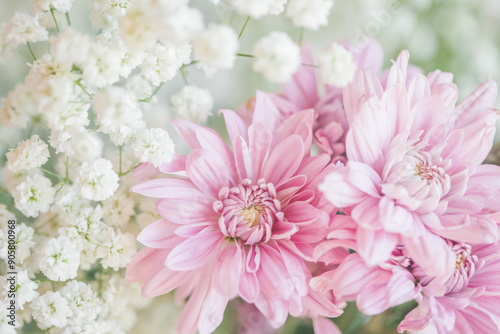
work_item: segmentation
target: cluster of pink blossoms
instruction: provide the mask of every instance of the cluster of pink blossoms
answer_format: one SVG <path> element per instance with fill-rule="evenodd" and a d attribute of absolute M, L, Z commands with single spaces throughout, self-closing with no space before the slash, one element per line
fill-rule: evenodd
<path fill-rule="evenodd" d="M 191 149 L 188 155 L 176 155 L 173 161 L 156 169 L 149 165 L 140 166 L 133 175 L 143 181 L 132 188 L 134 192 L 157 199 L 157 209 L 162 218 L 142 231 L 137 239 L 145 246 L 128 266 L 127 280 L 143 282 L 142 293 L 148 298 L 176 290 L 177 301 L 187 301 L 178 324 L 178 333 L 211 333 L 220 325 L 228 302 L 236 298 L 244 305 L 252 303 L 273 328 L 281 327 L 289 316 L 312 319 L 316 333 L 341 333 L 329 318 L 340 316 L 347 302 L 354 301 L 361 312 L 371 316 L 415 299 L 418 304 L 399 325 L 398 331 L 434 333 L 500 333 L 500 232 L 500 167 L 482 164 L 492 146 L 498 111 L 492 108 L 498 91 L 494 82 L 486 82 L 457 105 L 458 93 L 451 74 L 435 71 L 424 76 L 418 68 L 409 66 L 409 54 L 404 50 L 388 72 L 381 73 L 382 53 L 377 43 L 369 42 L 361 48 L 345 45 L 353 54 L 359 68 L 354 79 L 346 88 L 320 85 L 314 67 L 302 66 L 290 83 L 284 85 L 282 94 L 259 93 L 237 112 L 222 110 L 229 138 L 229 144 L 214 130 L 185 121 L 174 121 L 175 128 Z M 314 63 L 307 46 L 302 49 L 303 63 Z"/>

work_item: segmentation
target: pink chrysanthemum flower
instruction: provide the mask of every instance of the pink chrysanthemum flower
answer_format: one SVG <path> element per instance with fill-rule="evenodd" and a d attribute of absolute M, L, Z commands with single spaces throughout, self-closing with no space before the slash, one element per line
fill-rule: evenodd
<path fill-rule="evenodd" d="M 320 195 L 316 187 L 328 170 L 329 155 L 310 156 L 314 110 L 308 110 L 294 114 L 272 133 L 266 125 L 266 113 L 275 106 L 265 94 L 257 94 L 253 123 L 247 128 L 239 117 L 232 111 L 223 111 L 233 151 L 213 130 L 184 121 L 174 121 L 175 128 L 192 149 L 188 155 L 177 155 L 171 163 L 159 166 L 164 176 L 137 184 L 131 190 L 143 195 L 158 198 L 157 211 L 164 218 L 154 223 L 140 233 L 138 240 L 146 246 L 135 258 L 127 269 L 127 281 L 143 281 L 142 294 L 149 297 L 165 293 L 177 288 L 178 299 L 182 300 L 190 296 L 178 324 L 179 333 L 193 333 L 198 326 L 200 333 L 210 333 L 220 324 L 227 302 L 237 296 L 257 307 L 275 328 L 284 323 L 289 313 L 294 316 L 306 314 L 331 317 L 338 316 L 341 312 L 327 297 L 308 288 L 311 274 L 306 261 L 312 261 L 314 247 L 325 237 L 330 218 L 336 214 L 336 209 Z"/>
<path fill-rule="evenodd" d="M 491 206 L 492 198 L 498 198 L 498 190 L 488 183 L 489 178 L 498 179 L 500 168 L 481 164 L 492 147 L 497 111 L 492 108 L 498 91 L 494 82 L 486 82 L 456 107 L 457 91 L 450 74 L 435 71 L 426 76 L 418 74 L 409 79 L 407 74 L 409 55 L 405 50 L 391 68 L 385 84 L 385 89 L 373 71 L 369 69 L 359 71 L 344 93 L 344 104 L 350 128 L 346 140 L 348 162 L 326 177 L 321 189 L 328 199 L 356 222 L 356 250 L 370 267 L 386 262 L 398 244 L 402 243 L 411 258 L 431 276 L 447 276 L 454 268 L 455 256 L 441 237 L 463 242 L 480 243 L 492 243 L 499 239 L 498 228 L 493 218 L 498 215 L 498 208 Z"/>
<path fill-rule="evenodd" d="M 416 265 L 413 269 L 413 274 L 422 286 L 422 295 L 419 301 L 419 306 L 410 312 L 398 327 L 399 332 L 407 331 L 416 332 L 422 331 L 443 334 L 459 333 L 464 334 L 487 333 L 500 333 L 500 248 L 498 244 L 481 245 L 458 244 L 449 242 L 449 245 L 456 258 L 454 271 L 450 277 L 443 281 L 425 274 L 423 270 Z"/>
<path fill-rule="evenodd" d="M 345 139 L 348 129 L 348 125 L 343 105 L 343 89 L 339 87 L 322 83 L 318 76 L 318 70 L 312 66 L 315 62 L 311 46 L 306 44 L 301 50 L 302 65 L 290 81 L 282 86 L 283 94 L 268 94 L 276 106 L 267 116 L 268 125 L 273 131 L 284 119 L 297 112 L 311 108 L 316 111 L 316 119 L 313 127 L 314 141 L 321 152 L 329 154 L 333 162 L 340 161 L 345 162 Z M 369 68 L 377 73 L 381 71 L 383 60 L 383 50 L 376 40 L 369 40 L 361 45 L 342 43 L 344 47 L 352 53 L 358 69 Z M 251 98 L 246 105 L 238 109 L 238 113 L 246 123 L 250 124 L 255 106 L 255 99 Z"/>

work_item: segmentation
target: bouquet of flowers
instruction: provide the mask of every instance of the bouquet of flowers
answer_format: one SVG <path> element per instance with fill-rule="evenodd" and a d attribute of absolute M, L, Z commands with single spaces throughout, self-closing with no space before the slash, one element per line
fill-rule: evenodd
<path fill-rule="evenodd" d="M 233 0 L 189 5 L 188 0 L 31 0 L 32 12 L 18 11 L 0 27 L 0 60 L 8 64 L 15 52 L 30 58 L 24 82 L 17 82 L 0 103 L 1 130 L 5 148 L 0 199 L 0 258 L 4 260 L 0 290 L 0 333 L 141 333 L 333 333 L 500 333 L 500 166 L 484 163 L 493 145 L 495 132 L 497 84 L 488 79 L 462 99 L 450 73 L 437 70 L 427 73 L 410 62 L 410 53 L 404 49 L 386 70 L 382 45 L 368 35 L 354 42 L 330 40 L 327 47 L 317 52 L 303 34 L 327 25 L 333 0 Z M 231 91 L 233 82 L 225 83 L 223 95 L 235 95 L 235 104 L 222 105 L 216 116 L 210 117 L 217 102 L 211 87 L 202 88 L 190 83 L 195 75 L 199 84 L 234 67 L 237 58 L 251 62 L 251 69 L 270 83 L 250 92 L 247 102 Z M 242 52 L 247 25 L 264 17 L 290 20 L 300 33 L 298 40 L 281 30 L 268 30 L 252 45 L 251 52 Z M 88 22 L 72 22 L 81 4 L 89 7 Z M 171 89 L 168 114 L 160 98 L 166 89 Z M 205 21 L 213 10 L 220 20 Z"/>

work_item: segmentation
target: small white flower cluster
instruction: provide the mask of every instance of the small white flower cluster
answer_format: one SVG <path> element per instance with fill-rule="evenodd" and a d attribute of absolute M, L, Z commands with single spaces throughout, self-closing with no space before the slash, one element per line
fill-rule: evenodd
<path fill-rule="evenodd" d="M 354 78 L 357 69 L 357 65 L 351 52 L 341 45 L 335 42 L 331 47 L 327 48 L 319 54 L 318 64 L 323 80 L 326 84 L 341 87 L 347 86 Z"/>

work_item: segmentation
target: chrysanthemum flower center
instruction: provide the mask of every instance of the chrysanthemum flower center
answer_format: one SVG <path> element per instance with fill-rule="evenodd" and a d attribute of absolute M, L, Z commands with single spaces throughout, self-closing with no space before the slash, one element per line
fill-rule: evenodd
<path fill-rule="evenodd" d="M 239 214 L 244 218 L 249 225 L 249 226 L 253 227 L 257 225 L 258 225 L 260 218 L 261 213 L 265 210 L 264 209 L 262 205 L 252 205 L 247 208 L 241 210 Z"/>
<path fill-rule="evenodd" d="M 267 242 L 272 237 L 272 228 L 276 221 L 283 220 L 284 215 L 281 211 L 281 205 L 280 201 L 276 199 L 276 191 L 273 184 L 267 183 L 262 179 L 254 183 L 248 179 L 244 179 L 238 186 L 230 188 L 226 187 L 222 188 L 219 193 L 219 200 L 215 201 L 213 206 L 215 211 L 220 214 L 219 225 L 222 233 L 227 236 L 236 239 L 240 239 L 249 245 L 260 242 Z"/>
<path fill-rule="evenodd" d="M 456 258 L 455 271 L 452 277 L 446 282 L 447 288 L 447 292 L 459 292 L 469 284 L 469 281 L 480 266 L 477 256 L 471 254 L 472 249 L 470 245 L 466 244 L 455 244 L 452 248 L 456 253 Z"/>

